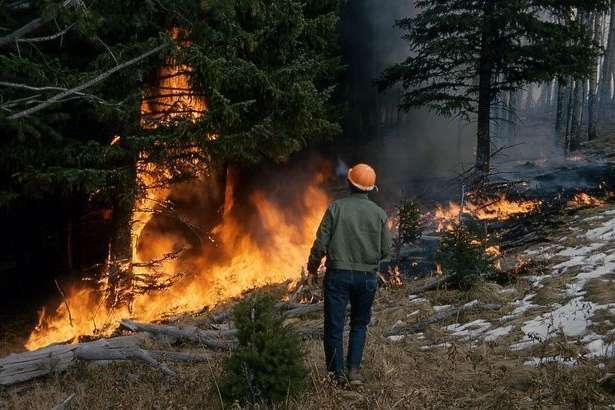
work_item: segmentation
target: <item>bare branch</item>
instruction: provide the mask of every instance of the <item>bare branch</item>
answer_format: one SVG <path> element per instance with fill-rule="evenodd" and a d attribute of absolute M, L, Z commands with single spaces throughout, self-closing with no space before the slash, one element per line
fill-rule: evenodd
<path fill-rule="evenodd" d="M 38 29 L 49 20 L 40 17 L 31 21 L 20 28 L 7 35 L 0 38 L 0 48 L 14 41 L 19 39 L 29 33 Z M 63 3 L 63 7 L 66 7 L 72 3 L 72 0 L 65 0 Z"/>
<path fill-rule="evenodd" d="M 50 98 L 45 102 L 21 112 L 9 116 L 8 119 L 15 120 L 37 112 L 55 103 L 59 102 L 64 98 L 72 94 L 76 94 L 81 91 L 90 87 L 99 82 L 104 80 L 113 74 L 146 58 L 170 46 L 170 43 L 165 43 L 153 49 L 119 65 L 78 86 L 58 94 Z"/>
<path fill-rule="evenodd" d="M 23 39 L 19 39 L 15 40 L 18 42 L 27 43 L 41 42 L 48 41 L 55 39 L 64 35 L 68 30 L 74 26 L 74 23 L 73 23 L 63 30 L 51 35 L 47 36 L 30 38 Z"/>
<path fill-rule="evenodd" d="M 31 21 L 25 25 L 11 33 L 3 37 L 0 37 L 0 48 L 11 42 L 18 39 L 27 34 L 37 29 L 42 26 L 46 22 L 40 17 Z"/>

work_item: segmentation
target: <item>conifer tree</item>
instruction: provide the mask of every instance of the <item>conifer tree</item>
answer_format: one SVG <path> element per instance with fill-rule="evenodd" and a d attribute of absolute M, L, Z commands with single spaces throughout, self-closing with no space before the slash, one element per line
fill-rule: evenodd
<path fill-rule="evenodd" d="M 483 176 L 489 172 L 492 151 L 489 121 L 493 120 L 492 107 L 504 93 L 521 89 L 524 85 L 548 81 L 554 78 L 589 78 L 593 59 L 599 52 L 598 44 L 592 38 L 592 34 L 577 16 L 603 9 L 609 4 L 607 0 L 569 0 L 565 1 L 541 0 L 501 1 L 493 0 L 417 0 L 418 16 L 399 20 L 397 24 L 404 32 L 412 54 L 404 61 L 389 67 L 379 80 L 380 89 L 386 89 L 399 83 L 405 89 L 400 107 L 405 110 L 422 106 L 445 116 L 458 115 L 466 119 L 477 118 L 477 143 L 475 169 Z"/>
<path fill-rule="evenodd" d="M 270 295 L 254 295 L 239 303 L 234 310 L 235 323 L 238 329 L 239 346 L 228 359 L 225 366 L 225 373 L 221 391 L 227 401 L 237 401 L 241 403 L 266 404 L 286 399 L 290 395 L 294 395 L 305 387 L 306 370 L 303 360 L 302 342 L 296 332 L 283 323 L 283 318 L 279 310 L 275 309 L 275 301 Z"/>

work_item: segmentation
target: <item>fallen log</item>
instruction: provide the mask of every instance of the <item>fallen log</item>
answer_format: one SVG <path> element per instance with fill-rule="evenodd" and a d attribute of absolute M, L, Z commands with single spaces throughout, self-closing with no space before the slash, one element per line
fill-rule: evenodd
<path fill-rule="evenodd" d="M 236 345 L 236 341 L 222 340 L 217 339 L 214 335 L 221 335 L 232 336 L 236 335 L 236 330 L 205 331 L 194 326 L 187 326 L 182 328 L 168 325 L 152 324 L 141 323 L 130 320 L 124 319 L 120 321 L 120 325 L 130 330 L 137 332 L 146 332 L 156 337 L 161 336 L 171 337 L 177 340 L 185 340 L 201 344 L 213 349 L 231 349 Z"/>
<path fill-rule="evenodd" d="M 441 286 L 447 284 L 450 279 L 450 275 L 446 275 L 434 280 L 427 283 L 421 287 L 413 291 L 412 293 L 417 295 L 428 291 L 434 290 L 441 287 Z"/>
<path fill-rule="evenodd" d="M 80 361 L 114 361 L 135 360 L 144 362 L 156 368 L 166 375 L 172 376 L 176 373 L 165 365 L 156 361 L 147 350 L 142 349 L 140 345 L 149 337 L 144 334 L 118 337 L 98 340 L 80 344 L 73 344 L 51 345 L 34 351 L 12 354 L 0 359 L 0 385 L 10 385 L 58 372 L 62 372 Z"/>
<path fill-rule="evenodd" d="M 295 308 L 293 308 L 285 312 L 284 313 L 284 317 L 288 319 L 289 318 L 294 318 L 313 313 L 320 312 L 324 310 L 324 303 L 319 303 L 315 304 L 305 304 Z"/>
<path fill-rule="evenodd" d="M 410 325 L 406 325 L 395 327 L 385 332 L 384 336 L 400 336 L 423 331 L 427 326 L 444 320 L 470 310 L 475 309 L 489 309 L 494 310 L 499 309 L 503 306 L 499 304 L 469 303 L 460 307 L 454 307 L 438 312 L 426 319 Z"/>

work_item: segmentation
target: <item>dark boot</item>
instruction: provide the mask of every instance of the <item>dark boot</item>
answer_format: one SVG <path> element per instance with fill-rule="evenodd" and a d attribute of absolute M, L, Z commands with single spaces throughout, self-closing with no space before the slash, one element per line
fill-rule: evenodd
<path fill-rule="evenodd" d="M 364 384 L 364 379 L 361 373 L 360 369 L 349 369 L 348 372 L 348 379 L 351 385 L 360 385 Z"/>

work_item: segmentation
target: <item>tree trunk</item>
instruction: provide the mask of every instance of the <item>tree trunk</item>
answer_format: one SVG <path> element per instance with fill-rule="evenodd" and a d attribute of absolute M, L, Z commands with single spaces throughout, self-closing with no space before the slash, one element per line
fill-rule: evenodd
<path fill-rule="evenodd" d="M 597 136 L 595 124 L 595 106 L 597 90 L 599 58 L 597 56 L 593 63 L 592 70 L 589 81 L 588 105 L 588 116 L 587 120 L 588 126 L 588 140 L 593 140 Z M 596 14 L 594 17 L 594 39 L 599 40 L 602 35 L 602 15 Z"/>
<path fill-rule="evenodd" d="M 615 67 L 615 1 L 611 1 L 611 5 L 609 31 L 603 66 L 601 72 L 598 96 L 599 110 L 598 125 L 601 127 L 609 118 L 609 110 L 612 105 L 611 100 L 611 90 L 613 74 Z"/>
<path fill-rule="evenodd" d="M 564 148 L 566 152 L 569 152 L 570 146 L 570 139 L 571 133 L 573 112 L 574 100 L 574 95 L 575 83 L 573 79 L 569 77 L 566 92 L 565 114 L 564 112 L 565 119 L 564 136 L 563 140 L 564 144 Z"/>
<path fill-rule="evenodd" d="M 565 99 L 566 91 L 566 83 L 560 78 L 558 78 L 557 95 L 556 124 L 555 122 L 555 142 L 558 147 L 563 143 L 565 135 L 565 110 L 564 110 L 566 98 Z"/>
<path fill-rule="evenodd" d="M 585 81 L 581 79 L 577 79 L 575 82 L 573 98 L 572 98 L 569 140 L 568 151 L 576 151 L 580 146 L 581 128 L 583 108 L 584 96 L 583 90 Z"/>
<path fill-rule="evenodd" d="M 510 145 L 514 144 L 516 139 L 517 133 L 517 127 L 516 129 L 517 121 L 517 114 L 519 106 L 518 101 L 518 93 L 515 91 L 509 91 L 509 103 L 507 115 L 508 125 L 507 123 L 508 135 L 508 140 Z"/>
<path fill-rule="evenodd" d="M 490 170 L 491 150 L 490 125 L 491 113 L 491 105 L 493 97 L 492 88 L 492 80 L 494 65 L 490 57 L 491 49 L 492 32 L 490 20 L 495 8 L 495 0 L 490 0 L 486 2 L 484 10 L 484 19 L 481 38 L 481 54 L 479 68 L 479 92 L 478 111 L 477 134 L 476 161 L 475 167 L 480 174 L 482 178 L 486 177 Z"/>

